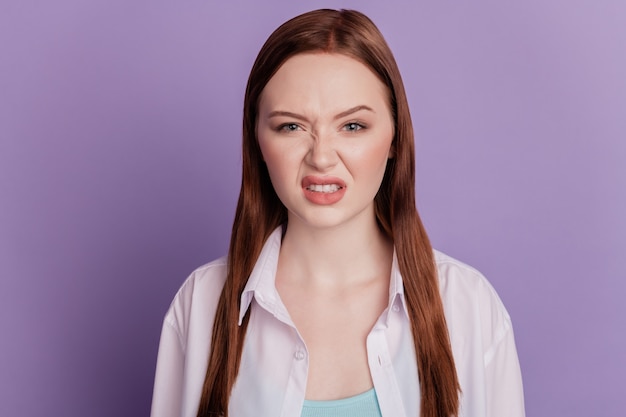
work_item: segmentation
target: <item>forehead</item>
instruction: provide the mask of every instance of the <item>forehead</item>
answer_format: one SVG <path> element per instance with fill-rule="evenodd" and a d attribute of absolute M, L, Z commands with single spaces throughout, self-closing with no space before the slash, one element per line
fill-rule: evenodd
<path fill-rule="evenodd" d="M 332 111 L 356 105 L 365 104 L 372 106 L 389 108 L 389 92 L 387 87 L 369 67 L 354 58 L 342 54 L 317 52 L 298 54 L 286 60 L 266 85 L 261 95 L 260 105 L 261 109 L 269 107 L 286 107 L 305 110 L 309 106 Z"/>

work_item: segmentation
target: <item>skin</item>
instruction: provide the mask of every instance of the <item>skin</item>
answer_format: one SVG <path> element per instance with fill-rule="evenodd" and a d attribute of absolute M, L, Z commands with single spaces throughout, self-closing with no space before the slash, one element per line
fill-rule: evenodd
<path fill-rule="evenodd" d="M 382 181 L 388 159 L 393 157 L 393 119 L 389 105 L 389 93 L 385 86 L 369 68 L 353 58 L 338 54 L 309 53 L 297 55 L 286 61 L 268 83 L 260 96 L 257 138 L 275 190 L 288 211 L 288 225 L 281 248 L 276 279 L 277 289 L 297 329 L 305 341 L 309 355 L 309 369 L 306 398 L 316 400 L 338 399 L 362 393 L 373 386 L 367 360 L 366 337 L 388 303 L 389 279 L 394 246 L 376 224 L 373 201 Z M 330 182 L 338 185 L 340 198 L 324 196 L 307 191 L 307 177 L 315 183 Z"/>

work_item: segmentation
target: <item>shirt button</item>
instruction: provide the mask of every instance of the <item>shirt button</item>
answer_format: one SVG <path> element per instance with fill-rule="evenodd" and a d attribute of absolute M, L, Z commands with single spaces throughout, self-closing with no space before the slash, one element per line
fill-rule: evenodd
<path fill-rule="evenodd" d="M 294 355 L 295 359 L 298 360 L 303 360 L 305 357 L 305 353 L 302 351 L 296 351 Z"/>
<path fill-rule="evenodd" d="M 394 312 L 398 312 L 400 309 L 398 305 L 393 305 L 392 309 Z"/>

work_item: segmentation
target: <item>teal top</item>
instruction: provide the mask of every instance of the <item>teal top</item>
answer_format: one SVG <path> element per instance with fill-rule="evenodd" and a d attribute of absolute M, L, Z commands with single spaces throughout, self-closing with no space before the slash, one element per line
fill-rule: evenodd
<path fill-rule="evenodd" d="M 305 400 L 302 411 L 301 417 L 382 417 L 375 390 L 373 388 L 359 395 L 337 400 L 323 401 Z"/>

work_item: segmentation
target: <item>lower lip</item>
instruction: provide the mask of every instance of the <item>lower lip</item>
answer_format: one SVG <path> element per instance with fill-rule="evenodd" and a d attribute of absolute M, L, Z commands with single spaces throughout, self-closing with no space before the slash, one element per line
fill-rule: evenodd
<path fill-rule="evenodd" d="M 308 201 L 314 204 L 321 205 L 331 205 L 336 203 L 342 199 L 345 193 L 346 188 L 344 187 L 334 192 L 327 192 L 329 193 L 311 191 L 311 190 L 304 188 L 304 194 Z"/>

